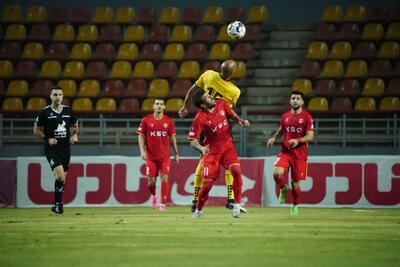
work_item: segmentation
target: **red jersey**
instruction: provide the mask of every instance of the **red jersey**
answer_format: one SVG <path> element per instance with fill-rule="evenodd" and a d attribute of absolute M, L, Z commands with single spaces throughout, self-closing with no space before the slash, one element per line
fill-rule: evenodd
<path fill-rule="evenodd" d="M 200 109 L 195 117 L 189 132 L 188 139 L 190 140 L 199 139 L 200 135 L 203 134 L 205 138 L 203 144 L 205 145 L 209 145 L 210 153 L 218 153 L 220 147 L 225 145 L 228 142 L 232 142 L 231 129 L 228 120 L 229 117 L 232 117 L 232 110 L 227 103 L 223 100 L 216 100 L 216 104 L 213 111 L 211 112 L 204 111 Z"/>
<path fill-rule="evenodd" d="M 282 115 L 280 123 L 280 127 L 283 131 L 282 152 L 289 153 L 293 154 L 297 159 L 307 160 L 308 154 L 308 143 L 300 143 L 294 148 L 291 147 L 288 142 L 291 139 L 301 138 L 301 137 L 305 136 L 307 131 L 313 131 L 313 120 L 311 116 L 307 111 L 304 110 L 298 114 L 293 114 L 290 110 Z"/>
<path fill-rule="evenodd" d="M 172 119 L 165 115 L 160 119 L 155 119 L 154 114 L 150 114 L 143 118 L 137 130 L 137 134 L 145 136 L 146 150 L 147 155 L 149 160 L 160 160 L 170 157 L 170 136 L 175 135 L 175 127 Z"/>

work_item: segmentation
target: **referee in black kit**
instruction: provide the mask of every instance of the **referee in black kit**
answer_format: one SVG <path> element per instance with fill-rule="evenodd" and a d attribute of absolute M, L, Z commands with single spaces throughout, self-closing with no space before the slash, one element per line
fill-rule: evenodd
<path fill-rule="evenodd" d="M 73 144 L 78 141 L 78 136 L 79 128 L 78 121 L 71 108 L 67 106 L 62 105 L 63 95 L 63 91 L 61 87 L 57 86 L 53 86 L 50 91 L 51 104 L 42 109 L 38 117 L 36 118 L 34 128 L 34 134 L 45 142 L 45 155 L 55 176 L 55 197 L 54 204 L 51 209 L 54 213 L 61 214 L 63 213 L 62 193 L 63 193 L 64 189 L 65 180 L 69 166 L 70 158 L 70 144 Z"/>

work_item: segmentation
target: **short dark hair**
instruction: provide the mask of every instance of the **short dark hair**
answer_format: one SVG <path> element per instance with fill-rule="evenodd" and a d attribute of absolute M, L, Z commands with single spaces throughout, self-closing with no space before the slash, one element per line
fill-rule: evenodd
<path fill-rule="evenodd" d="M 201 108 L 201 106 L 204 102 L 202 98 L 202 96 L 203 96 L 205 92 L 202 90 L 197 90 L 192 96 L 192 101 L 194 105 L 198 108 Z"/>
<path fill-rule="evenodd" d="M 295 91 L 291 91 L 290 96 L 291 97 L 293 95 L 300 95 L 303 100 L 304 100 L 304 94 L 302 92 L 294 90 Z"/>
<path fill-rule="evenodd" d="M 154 97 L 153 104 L 154 104 L 156 100 L 159 100 L 164 102 L 164 105 L 166 103 L 165 99 L 160 97 L 156 97 L 155 99 Z"/>
<path fill-rule="evenodd" d="M 49 93 L 51 94 L 53 90 L 63 90 L 61 86 L 57 85 L 53 85 L 50 89 Z"/>

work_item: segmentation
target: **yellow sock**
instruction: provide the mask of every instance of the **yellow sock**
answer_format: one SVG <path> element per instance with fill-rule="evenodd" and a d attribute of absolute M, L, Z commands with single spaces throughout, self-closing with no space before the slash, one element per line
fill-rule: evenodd
<path fill-rule="evenodd" d="M 232 187 L 233 181 L 233 177 L 229 170 L 226 170 L 225 173 L 225 180 L 227 188 L 227 191 L 228 199 L 234 199 L 233 190 L 233 185 Z"/>
<path fill-rule="evenodd" d="M 202 166 L 201 168 L 201 163 L 200 161 L 196 168 L 195 172 L 194 181 L 193 201 L 197 201 L 198 197 L 198 192 L 199 192 L 201 188 L 203 183 L 201 178 L 201 174 Z"/>

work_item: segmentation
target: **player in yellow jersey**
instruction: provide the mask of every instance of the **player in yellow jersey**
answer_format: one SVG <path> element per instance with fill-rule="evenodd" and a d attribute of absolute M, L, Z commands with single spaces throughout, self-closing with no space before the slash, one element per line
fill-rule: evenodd
<path fill-rule="evenodd" d="M 230 59 L 223 62 L 221 66 L 221 70 L 219 73 L 212 70 L 205 71 L 191 87 L 186 94 L 183 107 L 178 112 L 180 117 L 183 118 L 187 116 L 188 112 L 189 101 L 196 90 L 203 90 L 216 99 L 224 99 L 233 109 L 241 93 L 240 89 L 229 80 L 238 67 L 235 61 Z M 196 208 L 197 198 L 202 185 L 201 172 L 201 160 L 195 170 L 193 199 L 192 204 L 192 212 L 194 212 Z M 232 187 L 233 181 L 233 177 L 229 170 L 225 170 L 225 179 L 227 188 L 228 200 L 226 206 L 227 208 L 231 209 L 233 208 L 234 200 Z M 246 212 L 247 209 L 241 208 L 241 212 Z"/>

